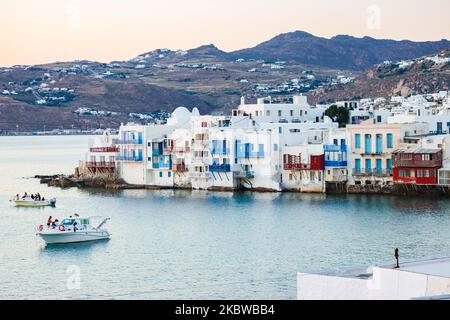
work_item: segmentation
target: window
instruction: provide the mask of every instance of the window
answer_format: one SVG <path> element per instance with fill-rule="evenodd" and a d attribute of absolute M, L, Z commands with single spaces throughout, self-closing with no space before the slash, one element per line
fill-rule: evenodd
<path fill-rule="evenodd" d="M 357 149 L 361 148 L 361 135 L 357 133 L 356 135 L 355 133 L 355 148 Z"/>
<path fill-rule="evenodd" d="M 293 179 L 293 175 L 291 174 L 289 174 L 289 180 L 292 181 Z"/>
<path fill-rule="evenodd" d="M 278 144 L 274 144 L 273 149 L 275 150 L 273 151 L 278 151 Z"/>
<path fill-rule="evenodd" d="M 389 171 L 393 170 L 392 169 L 392 161 L 391 159 L 387 159 L 386 162 L 386 166 Z"/>
<path fill-rule="evenodd" d="M 392 133 L 388 133 L 387 136 L 387 148 L 393 148 L 393 135 Z"/>
<path fill-rule="evenodd" d="M 370 159 L 366 159 L 365 161 L 365 165 L 366 173 L 367 173 L 371 172 L 372 168 L 372 160 Z"/>
<path fill-rule="evenodd" d="M 283 132 L 282 127 L 279 127 L 279 134 L 282 134 Z"/>
<path fill-rule="evenodd" d="M 361 159 L 355 159 L 355 171 L 358 173 L 360 173 L 361 169 Z"/>
<path fill-rule="evenodd" d="M 168 176 L 170 179 L 171 176 L 171 172 L 168 172 Z"/>
<path fill-rule="evenodd" d="M 377 117 L 377 121 L 378 123 L 382 122 L 382 118 L 379 114 Z"/>
<path fill-rule="evenodd" d="M 371 154 L 372 152 L 372 135 L 370 134 L 366 134 L 365 137 L 365 153 L 367 154 Z"/>
<path fill-rule="evenodd" d="M 160 171 L 159 173 L 159 177 L 162 178 L 163 176 L 163 172 Z"/>
<path fill-rule="evenodd" d="M 292 110 L 290 110 L 290 116 L 293 117 L 294 113 L 294 111 Z"/>
<path fill-rule="evenodd" d="M 417 176 L 418 178 L 422 178 L 423 176 L 423 170 L 422 169 L 418 169 L 417 172 Z"/>
<path fill-rule="evenodd" d="M 266 116 L 270 116 L 270 111 L 268 109 L 266 112 Z"/>
<path fill-rule="evenodd" d="M 278 110 L 278 116 L 281 117 L 282 115 L 282 111 L 280 110 Z"/>

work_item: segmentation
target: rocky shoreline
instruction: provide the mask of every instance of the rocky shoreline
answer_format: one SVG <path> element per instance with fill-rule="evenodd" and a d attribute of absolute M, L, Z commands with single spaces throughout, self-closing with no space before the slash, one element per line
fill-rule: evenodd
<path fill-rule="evenodd" d="M 128 184 L 122 180 L 112 177 L 105 176 L 85 177 L 77 177 L 73 175 L 55 174 L 57 175 L 37 175 L 33 177 L 39 179 L 41 184 L 45 184 L 50 187 L 57 187 L 64 189 L 76 187 L 81 189 L 86 188 L 93 188 L 109 190 L 151 190 L 180 189 L 191 190 L 191 188 L 185 187 L 168 187 L 137 185 L 132 185 Z M 413 185 L 401 184 L 382 187 L 377 186 L 355 185 L 342 185 L 336 186 L 327 184 L 327 190 L 324 194 L 339 194 L 343 195 L 347 194 L 374 195 L 416 196 L 450 197 L 450 186 Z M 228 188 L 212 188 L 208 191 L 227 192 L 242 191 Z M 276 190 L 262 189 L 244 189 L 245 191 L 258 192 L 280 192 Z M 284 192 L 300 192 L 293 190 L 285 190 Z"/>

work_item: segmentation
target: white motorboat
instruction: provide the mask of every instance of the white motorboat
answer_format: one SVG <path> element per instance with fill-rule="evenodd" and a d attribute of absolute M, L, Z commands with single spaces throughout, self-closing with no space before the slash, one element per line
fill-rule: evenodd
<path fill-rule="evenodd" d="M 84 242 L 108 239 L 110 238 L 109 232 L 103 227 L 109 219 L 104 217 L 94 217 L 82 218 L 78 216 L 74 218 L 70 217 L 62 220 L 59 224 L 49 227 L 42 225 L 39 226 L 37 234 L 48 244 L 58 244 L 71 243 Z M 91 219 L 95 219 L 100 218 L 100 223 L 95 227 L 91 225 Z"/>
<path fill-rule="evenodd" d="M 35 200 L 29 197 L 25 198 L 15 198 L 11 200 L 10 201 L 14 203 L 16 207 L 44 207 L 48 206 L 55 207 L 56 203 L 56 198 L 54 198 L 47 200 Z"/>

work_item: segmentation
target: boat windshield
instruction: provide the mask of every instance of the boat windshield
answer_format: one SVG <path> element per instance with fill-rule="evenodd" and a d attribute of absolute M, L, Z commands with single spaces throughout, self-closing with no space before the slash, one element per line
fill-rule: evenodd
<path fill-rule="evenodd" d="M 61 224 L 64 225 L 73 225 L 75 221 L 75 219 L 65 219 L 63 220 L 62 220 Z"/>

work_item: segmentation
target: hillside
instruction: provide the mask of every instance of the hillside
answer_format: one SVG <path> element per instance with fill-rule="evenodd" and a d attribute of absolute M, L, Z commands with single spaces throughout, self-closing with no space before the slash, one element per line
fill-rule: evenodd
<path fill-rule="evenodd" d="M 261 59 L 269 61 L 279 60 L 294 61 L 301 64 L 314 65 L 329 68 L 359 71 L 363 71 L 374 65 L 386 60 L 390 60 L 394 61 L 406 59 L 411 59 L 437 52 L 443 49 L 450 48 L 450 41 L 444 40 L 433 42 L 421 42 L 385 40 L 376 39 L 369 37 L 358 38 L 345 35 L 339 35 L 329 39 L 318 37 L 302 31 L 298 31 L 290 33 L 282 34 L 266 42 L 260 44 L 253 48 L 245 49 L 230 53 L 234 57 Z"/>
<path fill-rule="evenodd" d="M 349 100 L 366 98 L 389 97 L 397 95 L 408 96 L 414 94 L 420 94 L 431 93 L 450 90 L 450 50 L 445 50 L 437 55 L 426 56 L 412 60 L 405 60 L 397 62 L 388 61 L 374 66 L 366 72 L 358 77 L 351 84 L 338 86 L 320 88 L 314 91 L 309 94 L 309 100 L 314 103 L 324 103 L 343 100 Z"/>

